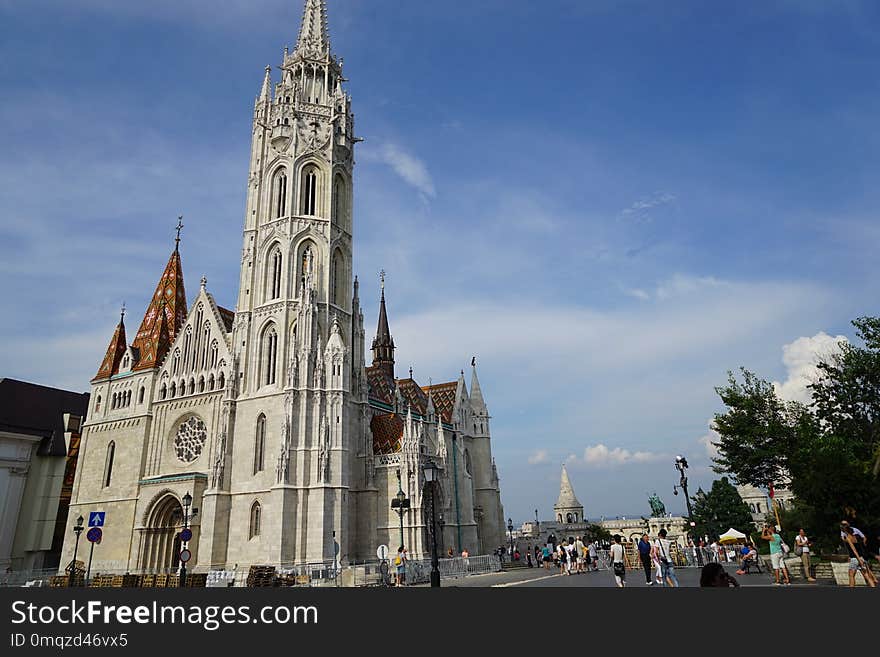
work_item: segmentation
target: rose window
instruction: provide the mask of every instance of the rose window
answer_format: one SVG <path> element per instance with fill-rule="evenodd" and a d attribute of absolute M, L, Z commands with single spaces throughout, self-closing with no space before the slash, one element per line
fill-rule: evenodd
<path fill-rule="evenodd" d="M 176 437 L 174 441 L 174 445 L 178 459 L 185 463 L 191 463 L 199 457 L 206 441 L 207 435 L 206 427 L 203 421 L 197 417 L 191 417 L 179 426 Z"/>

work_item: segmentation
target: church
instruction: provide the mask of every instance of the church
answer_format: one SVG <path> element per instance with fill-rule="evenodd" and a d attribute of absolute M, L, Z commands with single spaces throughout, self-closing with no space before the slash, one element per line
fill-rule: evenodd
<path fill-rule="evenodd" d="M 203 278 L 195 297 L 186 299 L 180 232 L 133 340 L 127 337 L 123 312 L 91 386 L 90 407 L 83 427 L 69 519 L 104 512 L 103 539 L 94 551 L 92 571 L 168 572 L 178 569 L 182 550 L 188 550 L 190 572 L 258 564 L 287 565 L 373 561 L 379 545 L 405 546 L 413 558 L 429 556 L 434 511 L 438 550 L 487 554 L 506 541 L 499 480 L 491 450 L 490 419 L 472 358 L 469 386 L 462 368 L 457 380 L 425 386 L 397 374 L 383 275 L 377 329 L 367 356 L 358 282 L 352 271 L 354 124 L 351 96 L 345 91 L 342 63 L 330 50 L 325 0 L 306 0 L 296 47 L 285 52 L 277 81 L 268 66 L 255 101 L 238 299 L 234 311 L 219 306 Z M 431 461 L 440 471 L 432 496 L 426 486 L 423 466 Z M 60 563 L 69 564 L 75 549 L 75 534 L 68 530 Z M 407 502 L 395 509 L 392 502 L 405 496 Z"/>

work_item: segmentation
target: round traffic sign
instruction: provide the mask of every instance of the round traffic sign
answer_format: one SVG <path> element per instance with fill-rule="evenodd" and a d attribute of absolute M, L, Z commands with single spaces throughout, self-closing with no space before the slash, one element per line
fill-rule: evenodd
<path fill-rule="evenodd" d="M 91 527 L 87 533 L 87 538 L 91 543 L 100 542 L 102 536 L 102 531 L 100 527 Z"/>
<path fill-rule="evenodd" d="M 188 549 L 183 549 L 180 554 L 180 560 L 182 563 L 186 563 L 191 559 L 192 555 L 190 550 Z"/>
<path fill-rule="evenodd" d="M 383 544 L 378 547 L 377 551 L 377 555 L 378 559 L 383 560 L 387 560 L 389 554 L 389 550 L 388 546 Z"/>
<path fill-rule="evenodd" d="M 183 542 L 187 542 L 191 540 L 193 535 L 191 528 L 186 528 L 181 531 L 180 536 L 180 540 Z"/>

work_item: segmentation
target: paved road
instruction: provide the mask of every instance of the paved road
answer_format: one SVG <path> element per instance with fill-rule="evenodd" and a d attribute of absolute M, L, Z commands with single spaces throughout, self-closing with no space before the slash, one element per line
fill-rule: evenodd
<path fill-rule="evenodd" d="M 615 588 L 614 576 L 610 570 L 572 575 L 558 575 L 556 570 L 546 570 L 542 568 L 526 568 L 517 570 L 442 581 L 441 585 L 445 587 L 584 587 Z M 729 567 L 728 572 L 735 577 L 742 587 L 773 587 L 772 575 L 766 573 L 741 576 L 734 575 L 735 567 Z M 700 568 L 680 568 L 675 572 L 682 587 L 699 587 Z M 648 588 L 645 582 L 643 571 L 627 571 L 627 588 Z M 794 580 L 792 587 L 817 586 Z"/>

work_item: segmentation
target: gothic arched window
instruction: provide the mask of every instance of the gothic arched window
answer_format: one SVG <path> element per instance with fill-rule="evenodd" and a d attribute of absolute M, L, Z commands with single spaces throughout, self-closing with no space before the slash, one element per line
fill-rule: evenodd
<path fill-rule="evenodd" d="M 317 204 L 317 193 L 318 175 L 317 168 L 313 166 L 308 166 L 303 171 L 301 185 L 301 214 L 312 216 L 316 214 Z"/>
<path fill-rule="evenodd" d="M 333 191 L 333 214 L 332 219 L 335 224 L 343 229 L 348 230 L 347 217 L 347 205 L 346 186 L 342 175 L 336 175 L 334 180 Z"/>
<path fill-rule="evenodd" d="M 144 400 L 145 392 L 145 388 L 142 386 L 139 391 L 139 393 L 138 404 L 142 404 Z"/>
<path fill-rule="evenodd" d="M 266 429 L 266 417 L 262 413 L 257 419 L 255 436 L 253 472 L 255 474 L 262 471 L 264 468 Z"/>
<path fill-rule="evenodd" d="M 249 528 L 249 540 L 260 535 L 261 513 L 261 506 L 258 502 L 254 502 L 251 508 Z"/>
<path fill-rule="evenodd" d="M 268 261 L 267 297 L 271 300 L 280 298 L 281 293 L 283 266 L 283 260 L 280 247 L 275 246 L 272 250 Z"/>
<path fill-rule="evenodd" d="M 287 178 L 286 169 L 282 168 L 275 173 L 272 189 L 273 189 L 273 201 L 272 205 L 274 213 L 274 218 L 280 218 L 286 215 L 287 185 Z"/>
<path fill-rule="evenodd" d="M 100 410 L 102 399 L 101 395 L 98 395 L 96 401 L 95 408 L 95 412 L 99 412 Z"/>
<path fill-rule="evenodd" d="M 278 337 L 273 324 L 264 331 L 261 343 L 261 349 L 260 362 L 262 370 L 260 384 L 265 385 L 275 384 L 276 380 L 277 352 Z"/>
<path fill-rule="evenodd" d="M 107 448 L 104 476 L 104 480 L 103 487 L 108 487 L 111 481 L 114 457 L 115 457 L 115 442 L 111 441 Z"/>
<path fill-rule="evenodd" d="M 343 306 L 347 287 L 345 279 L 345 262 L 341 250 L 337 249 L 334 253 L 331 268 L 331 280 L 330 282 L 331 302 L 339 306 Z"/>

